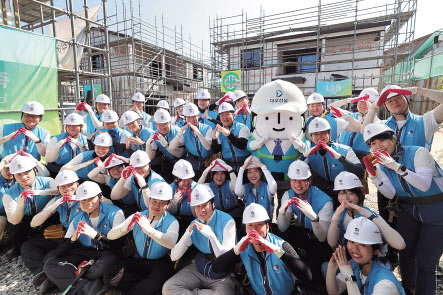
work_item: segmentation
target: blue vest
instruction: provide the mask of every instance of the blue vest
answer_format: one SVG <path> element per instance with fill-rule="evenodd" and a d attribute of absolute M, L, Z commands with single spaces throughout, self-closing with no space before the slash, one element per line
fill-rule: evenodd
<path fill-rule="evenodd" d="M 127 205 L 131 205 L 135 203 L 136 202 L 134 196 L 133 198 L 133 194 L 132 190 L 127 194 L 121 199 L 120 199 L 123 203 Z M 111 177 L 109 181 L 109 186 L 111 189 L 112 190 L 117 183 L 118 181 L 119 180 L 112 177 Z"/>
<path fill-rule="evenodd" d="M 176 216 L 193 216 L 189 201 L 188 202 L 188 197 L 190 198 L 187 191 L 185 191 L 185 194 L 178 203 L 177 206 Z M 177 186 L 176 182 L 172 182 L 170 185 L 172 189 L 173 193 L 174 196 L 177 191 Z M 192 192 L 193 188 L 194 189 L 197 184 L 196 182 L 192 181 L 190 188 Z"/>
<path fill-rule="evenodd" d="M 373 291 L 376 284 L 383 280 L 388 280 L 394 283 L 397 287 L 401 295 L 405 295 L 405 292 L 403 288 L 396 278 L 394 274 L 381 263 L 378 259 L 374 261 L 367 277 L 364 285 L 363 286 L 360 277 L 360 266 L 351 259 L 350 261 L 355 278 L 356 277 L 358 286 L 362 295 L 369 295 L 373 294 Z"/>
<path fill-rule="evenodd" d="M 176 126 L 171 125 L 171 126 L 170 130 L 165 139 L 169 143 L 174 139 L 176 135 L 180 130 L 181 129 Z M 164 155 L 170 159 L 175 159 L 175 157 L 170 154 L 168 150 L 159 143 L 156 141 L 158 148 Z"/>
<path fill-rule="evenodd" d="M 426 142 L 425 133 L 425 129 L 423 117 L 417 114 L 409 113 L 406 118 L 406 122 L 400 130 L 398 127 L 397 122 L 393 116 L 386 120 L 381 122 L 388 126 L 395 131 L 398 143 L 399 142 L 404 146 L 417 146 L 424 147 L 430 150 L 432 142 L 428 143 Z"/>
<path fill-rule="evenodd" d="M 81 151 L 79 147 L 77 147 L 73 150 L 70 143 L 68 142 L 61 147 L 59 151 L 59 154 L 56 160 L 54 161 L 56 164 L 63 165 L 67 163 L 73 159 L 76 156 L 81 153 Z M 54 136 L 57 140 L 57 142 L 61 141 L 69 136 L 67 132 L 65 132 Z M 84 135 L 80 133 L 79 135 L 79 139 L 78 139 L 81 143 L 87 147 L 88 147 L 87 139 Z"/>
<path fill-rule="evenodd" d="M 331 202 L 332 204 L 332 199 L 325 193 L 316 187 L 311 185 L 308 190 L 308 197 L 306 201 L 311 205 L 314 212 L 318 215 L 327 202 Z M 300 226 L 307 229 L 312 230 L 312 225 L 311 220 L 304 215 L 293 203 L 291 207 L 293 211 L 297 216 L 297 221 Z M 290 199 L 295 198 L 295 193 L 293 189 L 287 191 Z"/>
<path fill-rule="evenodd" d="M 71 207 L 68 206 L 67 202 L 64 203 L 59 206 L 56 211 L 60 214 L 59 215 L 60 221 L 65 229 L 68 229 L 70 224 L 75 217 L 80 213 L 82 212 L 77 201 L 75 201 Z M 55 200 L 56 201 L 61 198 L 62 198 L 62 196 L 58 196 Z"/>
<path fill-rule="evenodd" d="M 331 141 L 336 142 L 337 142 L 337 136 L 339 135 L 337 129 L 337 118 L 329 114 L 326 115 L 322 117 L 327 120 L 331 127 Z M 310 123 L 314 118 L 315 117 L 311 116 L 307 119 L 306 124 L 306 130 L 310 130 L 309 129 L 308 127 Z"/>
<path fill-rule="evenodd" d="M 200 112 L 200 117 L 199 122 L 205 124 L 209 126 L 213 129 L 214 129 L 216 125 L 208 120 L 207 118 L 201 118 L 201 117 L 204 113 L 206 110 L 204 112 Z M 210 110 L 209 109 L 208 107 L 208 117 L 210 117 L 212 119 L 216 120 L 218 116 L 218 113 Z"/>
<path fill-rule="evenodd" d="M 215 209 L 211 220 L 208 225 L 209 225 L 216 236 L 221 245 L 223 242 L 223 233 L 226 225 L 228 221 L 234 219 L 230 215 L 224 212 Z M 209 239 L 202 234 L 196 228 L 192 231 L 191 238 L 193 243 L 202 253 L 207 254 L 214 254 L 211 246 L 210 248 L 210 243 Z M 204 222 L 197 218 L 198 219 L 194 219 L 199 222 L 204 223 Z"/>
<path fill-rule="evenodd" d="M 234 195 L 231 191 L 229 187 L 231 181 L 227 179 L 219 190 L 213 180 L 209 184 L 209 185 L 211 189 L 214 194 L 215 205 L 216 209 L 223 211 L 228 211 L 230 210 L 237 205 L 237 196 Z"/>
<path fill-rule="evenodd" d="M 5 213 L 3 202 L 2 198 L 6 190 L 10 188 L 14 183 L 14 181 L 11 183 L 9 183 L 0 173 L 0 213 Z"/>
<path fill-rule="evenodd" d="M 90 172 L 98 166 L 94 163 L 93 163 L 89 165 L 76 171 L 75 171 L 79 178 L 85 180 L 89 180 L 88 176 L 89 172 Z M 88 151 L 81 153 L 83 156 L 82 163 L 84 163 L 93 159 L 95 159 L 95 157 L 97 157 L 94 150 L 90 150 L 92 151 Z M 107 156 L 104 157 L 106 158 L 110 156 L 110 154 L 109 152 Z"/>
<path fill-rule="evenodd" d="M 368 153 L 370 150 L 370 146 L 366 145 L 363 136 L 360 132 L 342 132 L 339 139 L 339 143 L 350 147 L 355 151 L 361 153 Z M 351 116 L 357 120 L 358 120 L 358 117 L 359 113 L 357 112 L 355 113 L 350 113 Z"/>
<path fill-rule="evenodd" d="M 246 148 L 242 150 L 234 146 L 227 137 L 220 132 L 219 138 L 221 143 L 222 149 L 222 156 L 225 160 L 233 162 L 243 162 L 250 153 Z M 230 132 L 237 138 L 238 138 L 240 131 L 245 125 L 234 121 L 231 127 Z"/>
<path fill-rule="evenodd" d="M 327 152 L 324 156 L 321 156 L 319 152 L 316 153 L 308 157 L 310 166 L 312 170 L 326 180 L 333 182 L 336 176 L 341 172 L 345 170 L 344 166 L 336 159 Z M 331 148 L 345 157 L 351 148 L 347 146 L 333 142 Z"/>
<path fill-rule="evenodd" d="M 103 234 L 107 235 L 112 228 L 115 216 L 117 212 L 122 210 L 119 207 L 109 204 L 101 202 L 100 205 L 99 219 L 96 231 Z M 109 247 L 99 241 L 91 239 L 85 235 L 81 234 L 78 239 L 84 246 L 94 248 L 100 250 Z M 72 222 L 74 230 L 77 228 L 80 221 L 83 221 L 87 224 L 92 227 L 88 214 L 83 211 L 76 216 Z"/>
<path fill-rule="evenodd" d="M 248 113 L 244 116 L 242 113 L 239 113 L 235 118 L 235 120 L 233 121 L 246 125 L 251 131 L 252 126 L 251 121 L 251 117 Z"/>
<path fill-rule="evenodd" d="M 134 239 L 138 254 L 139 258 L 153 259 L 157 259 L 163 257 L 170 249 L 167 248 L 157 243 L 156 241 L 145 234 L 138 224 L 134 224 L 133 233 Z M 173 222 L 177 219 L 174 217 L 166 211 L 165 211 L 162 217 L 158 221 L 154 228 L 155 229 L 163 233 L 166 233 L 168 229 L 172 222 Z M 149 214 L 149 210 L 146 210 L 140 213 L 148 218 Z"/>
<path fill-rule="evenodd" d="M 44 196 L 28 196 L 25 204 L 24 211 L 24 215 L 33 216 L 41 211 L 52 198 L 54 196 L 48 195 Z M 35 176 L 35 185 L 33 190 L 44 190 L 50 187 L 50 182 L 53 178 L 47 177 Z M 14 183 L 10 188 L 5 191 L 5 194 L 8 194 L 13 200 L 18 201 L 18 198 L 24 190 L 18 183 Z"/>
<path fill-rule="evenodd" d="M 87 132 L 87 137 L 96 131 L 96 129 L 89 114 L 86 116 Z M 94 113 L 98 120 L 101 121 L 102 114 L 99 114 L 96 112 Z"/>
<path fill-rule="evenodd" d="M 144 127 L 141 127 L 140 134 L 138 135 L 141 140 L 145 143 L 146 143 L 151 135 L 155 133 L 155 132 L 153 129 Z M 133 151 L 141 150 L 145 151 L 145 149 L 146 149 L 144 145 L 143 146 L 132 144 L 130 146 Z M 135 133 L 131 132 L 132 131 L 128 131 L 126 132 L 130 133 L 131 137 L 136 137 Z"/>
<path fill-rule="evenodd" d="M 175 122 L 175 126 L 179 127 L 177 128 L 182 128 L 186 123 L 186 121 L 181 117 L 179 117 Z"/>
<path fill-rule="evenodd" d="M 147 210 L 148 208 L 148 204 L 145 204 L 142 191 L 139 187 L 135 178 L 135 177 L 132 176 L 131 185 L 132 189 L 132 193 L 137 203 L 139 209 L 143 210 Z M 164 179 L 158 174 L 151 169 L 147 180 L 145 179 L 148 186 L 150 187 L 155 183 L 160 181 L 164 181 Z"/>
<path fill-rule="evenodd" d="M 251 183 L 247 183 L 243 185 L 245 189 L 245 195 L 244 199 L 245 203 L 245 207 L 246 207 L 252 203 L 256 203 L 262 205 L 267 211 L 270 218 L 272 219 L 273 213 L 273 209 L 274 207 L 270 200 L 268 190 L 268 183 L 262 180 L 260 184 L 256 190 L 257 194 L 257 197 L 254 196 Z"/>
<path fill-rule="evenodd" d="M 207 158 L 211 153 L 204 148 L 199 138 L 198 137 L 194 137 L 194 133 L 190 127 L 188 127 L 185 131 L 183 137 L 184 135 L 184 140 L 185 146 L 188 152 L 195 156 L 203 158 Z M 208 131 L 211 127 L 205 124 L 199 123 L 198 129 L 203 136 L 205 136 Z M 198 149 L 197 147 L 198 144 Z"/>
<path fill-rule="evenodd" d="M 38 160 L 42 159 L 34 142 L 22 133 L 21 132 L 18 136 L 5 142 L 3 145 L 3 149 L 1 155 L 3 158 L 18 151 L 19 149 L 23 149 L 23 150 L 31 155 Z M 20 128 L 25 128 L 24 124 L 22 122 L 18 123 L 12 123 L 3 125 L 3 136 L 6 136 L 12 133 L 14 133 Z M 49 131 L 37 125 L 34 129 L 30 130 L 36 136 L 43 141 L 50 135 Z"/>
<path fill-rule="evenodd" d="M 258 295 L 265 295 L 269 294 L 282 295 L 292 294 L 295 283 L 295 279 L 292 273 L 282 260 L 273 253 L 264 252 L 266 256 L 264 264 L 262 265 L 252 245 L 249 245 L 246 250 L 240 253 L 241 260 L 245 266 L 252 287 L 257 294 Z M 273 244 L 280 246 L 286 241 L 273 234 L 269 233 L 267 235 L 267 240 Z"/>

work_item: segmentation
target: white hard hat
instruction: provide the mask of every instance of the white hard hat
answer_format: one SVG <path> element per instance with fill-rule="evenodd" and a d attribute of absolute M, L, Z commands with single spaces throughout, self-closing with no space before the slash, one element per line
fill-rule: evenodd
<path fill-rule="evenodd" d="M 227 169 L 222 169 L 225 168 L 226 168 L 227 165 L 225 161 L 221 159 L 215 159 L 215 160 L 211 162 L 211 165 L 215 162 L 217 161 L 219 164 L 220 165 L 215 165 L 213 169 L 211 171 L 215 172 L 220 171 L 227 171 Z"/>
<path fill-rule="evenodd" d="M 288 168 L 288 172 L 287 174 L 290 179 L 304 180 L 309 178 L 312 175 L 308 164 L 303 161 L 299 160 L 295 160 L 297 161 L 292 162 Z"/>
<path fill-rule="evenodd" d="M 124 164 L 126 164 L 126 162 L 124 160 L 117 156 L 118 157 L 110 155 L 105 161 L 105 164 L 111 156 L 113 156 L 112 157 L 109 163 L 105 167 L 106 169 L 110 169 L 110 168 Z"/>
<path fill-rule="evenodd" d="M 224 102 L 218 107 L 218 112 L 219 114 L 223 112 L 233 112 L 235 111 L 233 107 L 230 103 Z"/>
<path fill-rule="evenodd" d="M 82 116 L 77 113 L 70 113 L 66 118 L 64 122 L 65 125 L 84 125 L 84 120 Z"/>
<path fill-rule="evenodd" d="M 195 175 L 194 171 L 190 162 L 186 161 L 187 160 L 180 159 L 174 164 L 172 172 L 173 175 L 181 179 L 189 179 L 194 177 Z"/>
<path fill-rule="evenodd" d="M 331 130 L 331 127 L 329 123 L 326 119 L 318 117 L 315 117 L 309 124 L 308 129 L 310 134 L 312 134 L 316 132 L 326 131 L 327 130 Z"/>
<path fill-rule="evenodd" d="M 156 107 L 160 108 L 169 109 L 169 103 L 165 100 L 161 100 L 157 103 Z"/>
<path fill-rule="evenodd" d="M 370 145 L 370 140 L 374 137 L 383 133 L 389 133 L 393 135 L 395 134 L 394 130 L 387 126 L 387 125 L 380 123 L 372 123 L 367 125 L 364 129 L 363 134 L 364 140 L 367 145 Z"/>
<path fill-rule="evenodd" d="M 125 125 L 127 124 L 135 121 L 141 119 L 141 118 L 136 112 L 132 111 L 126 111 L 122 116 L 123 124 Z"/>
<path fill-rule="evenodd" d="M 318 93 L 312 93 L 312 94 L 308 96 L 307 101 L 307 105 L 315 103 L 325 103 L 325 99 L 324 99 L 323 95 L 322 95 Z"/>
<path fill-rule="evenodd" d="M 96 196 L 102 192 L 98 184 L 94 182 L 90 181 L 86 181 L 83 183 L 77 188 L 75 198 L 78 202 L 85 199 L 92 198 Z"/>
<path fill-rule="evenodd" d="M 145 96 L 141 93 L 135 93 L 132 98 L 133 101 L 144 102 L 145 102 Z"/>
<path fill-rule="evenodd" d="M 103 113 L 101 118 L 102 122 L 115 122 L 119 120 L 118 114 L 115 111 L 111 110 L 107 110 L 104 112 Z"/>
<path fill-rule="evenodd" d="M 22 112 L 25 113 L 35 115 L 43 115 L 44 113 L 44 109 L 43 105 L 36 101 L 32 101 L 25 103 L 25 104 L 22 108 Z"/>
<path fill-rule="evenodd" d="M 204 89 L 202 90 L 200 90 L 197 95 L 197 99 L 211 99 L 211 96 L 208 90 Z"/>
<path fill-rule="evenodd" d="M 363 97 L 364 96 L 369 95 L 369 100 L 372 104 L 373 103 L 379 98 L 379 94 L 377 90 L 374 88 L 366 88 L 360 92 L 359 97 Z"/>
<path fill-rule="evenodd" d="M 255 162 L 251 160 L 251 161 L 248 167 L 247 168 L 247 169 L 258 168 L 260 168 L 254 163 Z M 253 157 L 256 162 L 261 163 L 260 159 L 256 157 L 251 155 L 252 156 L 250 156 L 245 160 L 245 164 L 249 159 L 249 158 Z"/>
<path fill-rule="evenodd" d="M 10 173 L 13 174 L 17 174 L 19 173 L 28 171 L 36 167 L 36 163 L 28 157 L 26 156 L 17 155 L 14 158 L 9 164 Z"/>
<path fill-rule="evenodd" d="M 194 206 L 202 204 L 207 202 L 214 198 L 214 195 L 211 189 L 207 186 L 203 184 L 197 184 L 193 190 L 192 189 L 190 206 Z"/>
<path fill-rule="evenodd" d="M 402 89 L 402 88 L 396 85 L 388 85 L 380 92 L 382 93 L 387 90 L 390 89 Z M 399 95 L 399 94 L 392 92 L 388 94 L 387 99 L 387 100 L 392 97 Z"/>
<path fill-rule="evenodd" d="M 130 166 L 131 164 L 134 168 L 137 167 L 142 167 L 147 165 L 150 163 L 150 159 L 148 155 L 145 151 L 139 150 L 135 151 L 130 157 Z"/>
<path fill-rule="evenodd" d="M 173 197 L 173 191 L 171 186 L 167 183 L 162 181 L 163 182 L 158 182 L 156 183 L 151 187 L 150 196 L 151 199 L 156 199 L 160 200 L 167 201 L 171 200 Z"/>
<path fill-rule="evenodd" d="M 97 96 L 95 100 L 95 103 L 103 103 L 110 104 L 110 99 L 107 95 L 103 94 L 101 94 Z"/>
<path fill-rule="evenodd" d="M 354 174 L 347 171 L 342 171 L 335 177 L 334 184 L 334 191 L 348 190 L 351 189 L 355 188 L 364 187 L 363 186 L 359 178 Z"/>
<path fill-rule="evenodd" d="M 247 96 L 247 94 L 241 90 L 235 90 L 232 96 L 234 102 L 235 102 L 240 99 L 246 96 Z"/>
<path fill-rule="evenodd" d="M 281 80 L 275 80 L 264 85 L 255 93 L 251 106 L 251 111 L 257 114 L 264 114 L 274 112 L 284 111 L 294 113 L 301 114 L 305 112 L 307 108 L 305 99 L 303 94 L 297 86 L 289 82 Z"/>
<path fill-rule="evenodd" d="M 59 172 L 55 178 L 55 184 L 57 187 L 63 185 L 71 183 L 73 183 L 79 180 L 78 176 L 74 171 L 70 170 L 64 170 L 60 172 Z"/>
<path fill-rule="evenodd" d="M 112 145 L 112 138 L 108 133 L 104 132 L 96 136 L 93 142 L 94 145 L 100 146 L 111 147 Z"/>
<path fill-rule="evenodd" d="M 158 109 L 154 114 L 154 119 L 155 123 L 166 123 L 171 122 L 171 118 L 170 114 L 167 110 L 163 109 Z"/>
<path fill-rule="evenodd" d="M 182 105 L 185 105 L 186 103 L 187 102 L 183 99 L 181 98 L 176 98 L 174 101 L 174 108 L 176 108 Z"/>
<path fill-rule="evenodd" d="M 382 235 L 379 229 L 375 223 L 368 219 L 364 217 L 359 217 L 350 221 L 348 225 L 345 233 L 344 238 L 350 241 L 368 245 L 379 244 L 383 244 Z"/>
<path fill-rule="evenodd" d="M 187 103 L 184 107 L 183 112 L 183 116 L 193 116 L 200 115 L 198 108 L 195 104 L 191 103 Z"/>
<path fill-rule="evenodd" d="M 247 224 L 256 222 L 260 222 L 265 221 L 270 219 L 268 214 L 266 210 L 262 205 L 255 203 L 251 203 L 251 204 L 247 206 L 244 210 L 243 215 L 243 224 Z"/>

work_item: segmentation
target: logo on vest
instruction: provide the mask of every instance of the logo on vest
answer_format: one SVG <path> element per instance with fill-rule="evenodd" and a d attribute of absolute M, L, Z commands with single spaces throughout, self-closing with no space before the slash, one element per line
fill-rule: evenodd
<path fill-rule="evenodd" d="M 279 269 L 279 265 L 276 264 L 273 268 L 274 270 L 278 270 Z"/>

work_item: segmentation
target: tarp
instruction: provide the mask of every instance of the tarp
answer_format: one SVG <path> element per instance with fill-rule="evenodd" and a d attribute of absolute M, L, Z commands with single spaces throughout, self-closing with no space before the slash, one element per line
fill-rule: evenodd
<path fill-rule="evenodd" d="M 431 56 L 415 61 L 413 80 L 422 80 L 443 75 L 443 53 Z"/>

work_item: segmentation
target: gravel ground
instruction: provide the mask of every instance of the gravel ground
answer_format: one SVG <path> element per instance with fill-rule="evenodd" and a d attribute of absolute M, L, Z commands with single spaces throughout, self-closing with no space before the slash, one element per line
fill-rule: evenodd
<path fill-rule="evenodd" d="M 24 265 L 20 257 L 8 261 L 4 255 L 0 255 L 0 294 L 5 295 L 28 294 L 28 295 L 39 294 L 32 285 L 31 280 L 32 277 L 30 272 Z M 431 152 L 441 167 L 443 167 L 443 154 L 441 146 L 443 146 L 443 130 L 441 130 L 435 134 L 433 145 L 433 148 Z M 370 193 L 366 198 L 365 205 L 375 210 L 377 209 L 376 200 L 376 190 L 374 185 L 371 182 L 369 187 Z M 441 275 L 438 284 L 437 295 L 443 295 L 443 275 Z M 399 280 L 401 280 L 398 269 L 397 267 L 394 272 Z M 443 256 L 439 264 L 443 266 Z"/>

